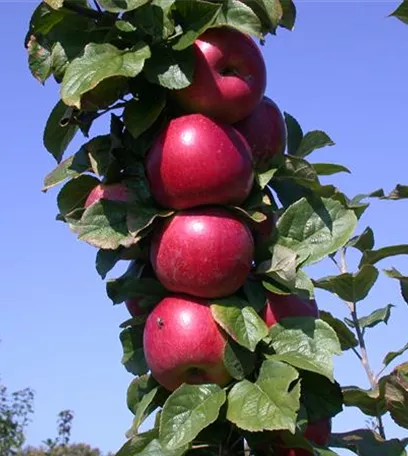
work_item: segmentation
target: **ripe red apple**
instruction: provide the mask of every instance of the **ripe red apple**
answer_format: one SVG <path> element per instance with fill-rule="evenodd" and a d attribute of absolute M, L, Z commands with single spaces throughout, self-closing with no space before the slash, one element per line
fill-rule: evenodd
<path fill-rule="evenodd" d="M 188 210 L 178 213 L 155 232 L 152 240 L 150 256 L 153 268 L 160 282 L 168 289 L 172 291 L 207 298 L 222 297 L 232 294 L 243 285 L 250 272 L 253 259 L 254 249 L 253 239 L 250 230 L 241 220 L 225 209 L 211 207 Z"/>
<path fill-rule="evenodd" d="M 156 140 L 149 152 L 146 159 L 146 171 L 152 193 L 154 197 L 160 205 L 180 210 L 208 204 L 238 205 L 244 201 L 249 194 L 253 183 L 253 173 L 251 152 L 244 138 L 231 126 L 222 124 L 200 114 L 193 114 L 173 119 L 167 127 Z"/>
<path fill-rule="evenodd" d="M 144 331 L 144 351 L 147 363 L 155 379 L 168 390 L 173 391 L 183 383 L 196 384 L 215 383 L 223 387 L 230 382 L 231 378 L 223 363 L 223 355 L 226 342 L 226 337 L 213 319 L 208 301 L 186 296 L 171 296 L 163 299 L 148 316 Z"/>
<path fill-rule="evenodd" d="M 254 166 L 261 171 L 267 171 L 271 159 L 276 155 L 284 153 L 286 146 L 287 134 L 285 121 L 283 116 L 277 105 L 270 99 L 265 96 L 261 102 L 249 116 L 233 125 L 246 139 L 252 151 Z"/>
<path fill-rule="evenodd" d="M 85 208 L 87 208 L 96 202 L 103 199 L 115 201 L 127 201 L 129 198 L 129 191 L 125 184 L 121 183 L 116 183 L 114 184 L 100 184 L 94 187 L 88 196 L 85 202 Z"/>
<path fill-rule="evenodd" d="M 255 108 L 263 97 L 266 85 L 266 68 L 261 52 L 253 40 L 249 36 L 231 28 L 224 27 L 209 29 L 194 42 L 195 60 L 195 67 L 192 84 L 184 89 L 175 92 L 176 97 L 181 106 L 189 112 L 198 112 L 227 123 L 234 123 L 248 116 Z"/>
<path fill-rule="evenodd" d="M 312 317 L 319 318 L 319 313 L 318 308 L 315 300 L 302 299 L 296 295 L 279 295 L 268 291 L 266 303 L 263 313 L 263 318 L 267 325 L 270 327 L 279 322 L 281 319 L 293 317 Z"/>

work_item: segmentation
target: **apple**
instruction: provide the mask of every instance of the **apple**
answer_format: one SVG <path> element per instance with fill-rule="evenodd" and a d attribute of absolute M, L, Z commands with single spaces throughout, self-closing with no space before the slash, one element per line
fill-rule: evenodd
<path fill-rule="evenodd" d="M 124 302 L 127 308 L 127 309 L 132 317 L 137 317 L 145 315 L 149 312 L 149 309 L 141 306 L 140 304 L 144 296 L 136 296 Z M 142 271 L 139 278 L 156 278 L 152 267 L 150 263 L 146 263 L 143 267 Z M 129 272 L 134 266 L 133 262 L 127 267 Z"/>
<path fill-rule="evenodd" d="M 215 207 L 206 207 L 179 212 L 154 232 L 151 246 L 150 257 L 153 268 L 160 282 L 169 290 L 205 298 L 225 297 L 232 294 L 242 286 L 250 273 L 254 252 L 254 244 L 251 232 L 244 222 L 227 210 Z"/>
<path fill-rule="evenodd" d="M 194 42 L 195 62 L 195 68 L 191 85 L 174 93 L 179 104 L 188 112 L 198 112 L 227 123 L 234 123 L 247 117 L 255 108 L 261 100 L 264 94 L 266 86 L 266 68 L 261 52 L 251 37 L 234 29 L 226 27 L 208 29 Z"/>
<path fill-rule="evenodd" d="M 319 313 L 318 308 L 315 300 L 313 299 L 309 300 L 300 298 L 296 295 L 281 295 L 270 292 L 267 292 L 267 298 L 265 307 L 263 310 L 263 318 L 267 325 L 270 327 L 279 322 L 281 319 L 293 317 L 312 317 L 319 318 Z"/>
<path fill-rule="evenodd" d="M 93 204 L 103 199 L 107 200 L 116 201 L 127 201 L 129 198 L 129 191 L 125 184 L 121 183 L 116 183 L 112 184 L 99 184 L 94 187 L 89 194 L 85 202 L 85 208 L 87 208 Z"/>
<path fill-rule="evenodd" d="M 254 175 L 252 165 L 252 155 L 246 140 L 232 126 L 223 124 L 200 114 L 193 114 L 173 119 L 155 141 L 148 153 L 146 159 L 146 171 L 151 190 L 154 197 L 161 206 L 181 210 L 203 205 L 217 204 L 228 205 L 239 205 L 244 201 L 251 191 Z"/>
<path fill-rule="evenodd" d="M 173 391 L 184 383 L 192 384 L 215 383 L 223 387 L 230 382 L 231 378 L 223 363 L 223 355 L 226 342 L 226 337 L 213 319 L 209 303 L 210 302 L 197 298 L 178 295 L 164 298 L 153 310 L 148 316 L 144 330 L 143 340 L 144 352 L 148 366 L 154 378 L 168 390 Z"/>
<path fill-rule="evenodd" d="M 264 97 L 262 101 L 248 117 L 233 125 L 246 139 L 252 151 L 254 164 L 255 168 L 261 171 L 265 171 L 269 168 L 270 161 L 273 157 L 284 153 L 286 147 L 287 135 L 285 120 L 277 105 L 269 97 Z"/>

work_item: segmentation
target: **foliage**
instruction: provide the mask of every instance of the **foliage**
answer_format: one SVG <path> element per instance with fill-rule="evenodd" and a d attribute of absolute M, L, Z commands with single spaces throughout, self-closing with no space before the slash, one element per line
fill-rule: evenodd
<path fill-rule="evenodd" d="M 203 454 L 203 441 L 208 455 L 244 454 L 245 445 L 256 447 L 257 433 L 287 430 L 295 436 L 298 445 L 314 450 L 301 436 L 305 418 L 331 419 L 345 406 L 355 406 L 376 420 L 376 430 L 358 430 L 343 434 L 333 434 L 331 447 L 347 448 L 359 455 L 405 455 L 406 440 L 386 439 L 381 416 L 388 412 L 399 426 L 407 428 L 408 404 L 407 363 L 398 365 L 386 375 L 381 375 L 396 358 L 405 354 L 406 346 L 385 356 L 383 371 L 375 375 L 368 362 L 365 333 L 392 318 L 393 303 L 360 317 L 360 302 L 370 295 L 380 273 L 376 264 L 386 258 L 408 254 L 408 245 L 389 246 L 375 249 L 374 232 L 370 227 L 355 236 L 360 218 L 369 205 L 370 197 L 396 201 L 408 197 L 407 185 L 399 184 L 388 195 L 381 189 L 366 195 L 348 196 L 335 186 L 322 184 L 320 176 L 350 171 L 342 165 L 308 161 L 314 150 L 335 145 L 330 136 L 318 129 L 305 133 L 293 115 L 285 113 L 288 136 L 287 155 L 276 160 L 266 172 L 258 174 L 252 194 L 237 212 L 254 223 L 261 221 L 260 214 L 273 213 L 278 219 L 275 231 L 256 251 L 255 285 L 249 281 L 237 296 L 212 302 L 212 312 L 215 320 L 230 337 L 225 359 L 235 381 L 224 389 L 211 385 L 184 385 L 169 395 L 148 376 L 143 351 L 143 319 L 132 319 L 124 323 L 120 338 L 124 348 L 123 365 L 138 377 L 129 388 L 128 402 L 136 420 L 117 456 Z M 44 191 L 59 184 L 64 184 L 58 196 L 59 220 L 65 222 L 78 238 L 98 248 L 97 269 L 103 278 L 123 258 L 136 260 L 136 270 L 145 260 L 152 229 L 173 213 L 157 207 L 150 193 L 143 165 L 146 152 L 165 123 L 180 114 L 171 93 L 191 84 L 194 67 L 192 44 L 207 28 L 227 25 L 250 34 L 263 42 L 268 34 L 277 34 L 281 28 L 293 29 L 297 10 L 291 0 L 194 0 L 99 0 L 93 9 L 86 0 L 49 0 L 40 3 L 34 12 L 26 39 L 31 73 L 42 83 L 52 76 L 60 86 L 61 97 L 50 114 L 44 130 L 44 146 L 57 162 L 57 167 L 45 177 Z M 315 287 L 331 292 L 346 303 L 350 316 L 342 321 L 326 313 L 316 320 L 298 318 L 284 322 L 268 330 L 258 314 L 265 303 L 265 291 L 313 298 Z M 108 281 L 107 293 L 115 304 L 141 295 L 148 309 L 167 293 L 155 281 L 144 278 L 133 269 L 118 279 Z M 334 380 L 332 357 L 342 350 L 352 350 L 362 362 L 371 386 L 369 391 L 354 386 L 340 388 Z M 101 201 L 87 208 L 83 205 L 91 190 L 101 182 L 105 184 L 123 182 L 132 195 L 128 202 Z M 312 279 L 308 276 L 306 266 L 323 260 L 335 262 L 339 269 L 338 275 Z M 110 130 L 106 135 L 89 139 L 91 127 L 100 117 L 110 113 Z M 86 143 L 70 157 L 63 157 L 72 139 L 79 131 L 88 138 Z M 407 300 L 407 276 L 393 269 L 385 273 L 399 282 L 403 299 Z M 156 409 L 160 410 L 153 429 L 139 434 L 138 426 Z M 361 260 L 356 272 L 347 271 L 347 253 L 352 249 L 359 252 Z M 392 14 L 407 23 L 407 1 Z M 314 446 L 315 455 L 336 454 Z M 315 385 L 325 385 L 330 394 L 322 395 Z M 210 431 L 213 424 L 224 430 L 222 435 Z"/>

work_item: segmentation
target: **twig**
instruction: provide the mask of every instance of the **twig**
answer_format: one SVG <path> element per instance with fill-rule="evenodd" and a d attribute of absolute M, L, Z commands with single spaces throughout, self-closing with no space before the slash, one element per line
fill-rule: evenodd
<path fill-rule="evenodd" d="M 93 19 L 97 20 L 101 19 L 104 15 L 104 13 L 99 11 L 96 11 L 92 9 L 84 7 L 73 0 L 66 0 L 64 3 L 64 8 L 77 13 L 83 16 Z"/>
<path fill-rule="evenodd" d="M 102 13 L 102 10 L 100 6 L 97 1 L 98 0 L 93 0 L 93 2 L 95 6 L 95 7 L 99 13 Z"/>

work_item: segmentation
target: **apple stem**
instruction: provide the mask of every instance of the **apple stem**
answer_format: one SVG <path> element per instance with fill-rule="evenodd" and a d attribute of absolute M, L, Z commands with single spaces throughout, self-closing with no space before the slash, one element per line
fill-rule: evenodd
<path fill-rule="evenodd" d="M 371 387 L 374 391 L 378 386 L 378 380 L 374 374 L 369 362 L 368 353 L 364 337 L 364 333 L 360 325 L 357 312 L 357 307 L 355 302 L 345 302 L 350 311 L 359 345 L 360 352 L 353 347 L 354 352 L 360 360 L 364 368 Z M 346 247 L 339 250 L 340 264 L 335 261 L 339 269 L 342 274 L 348 273 L 348 269 L 346 259 Z M 377 426 L 379 433 L 383 439 L 386 439 L 384 427 L 380 412 L 377 405 Z"/>

